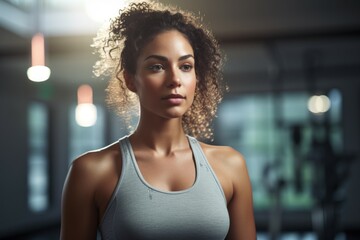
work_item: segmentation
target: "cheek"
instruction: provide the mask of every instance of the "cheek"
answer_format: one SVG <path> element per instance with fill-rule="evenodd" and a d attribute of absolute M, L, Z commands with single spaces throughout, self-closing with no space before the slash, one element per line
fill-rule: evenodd
<path fill-rule="evenodd" d="M 196 88 L 197 84 L 197 83 L 198 82 L 194 81 L 191 86 L 191 90 L 194 96 Z"/>
<path fill-rule="evenodd" d="M 190 83 L 190 88 L 193 93 L 195 93 L 195 91 L 197 84 L 197 79 L 195 75 L 194 75 L 191 82 Z"/>
<path fill-rule="evenodd" d="M 136 85 L 138 92 L 138 94 L 147 93 L 151 92 L 159 88 L 158 83 L 159 81 L 150 77 L 142 77 L 141 79 L 137 79 Z"/>
<path fill-rule="evenodd" d="M 196 79 L 192 80 L 194 81 L 189 82 L 188 86 L 187 87 L 187 91 L 189 96 L 191 96 L 192 100 L 192 102 L 195 96 L 195 94 L 197 83 Z"/>

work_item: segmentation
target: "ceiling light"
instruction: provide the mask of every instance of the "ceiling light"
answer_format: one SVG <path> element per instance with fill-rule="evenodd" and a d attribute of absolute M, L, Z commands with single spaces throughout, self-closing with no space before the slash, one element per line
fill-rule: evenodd
<path fill-rule="evenodd" d="M 31 43 L 31 53 L 32 65 L 27 71 L 27 75 L 30 80 L 36 82 L 40 82 L 45 81 L 50 78 L 51 70 L 46 66 L 45 65 L 45 45 L 44 38 L 43 34 L 39 33 L 37 33 L 37 34 L 33 36 Z"/>
<path fill-rule="evenodd" d="M 78 125 L 84 127 L 92 127 L 90 126 L 96 125 L 95 124 L 97 120 L 97 109 L 96 107 L 93 103 L 93 91 L 90 85 L 82 85 L 78 88 L 77 95 L 78 99 L 78 103 L 75 110 L 75 119 Z"/>

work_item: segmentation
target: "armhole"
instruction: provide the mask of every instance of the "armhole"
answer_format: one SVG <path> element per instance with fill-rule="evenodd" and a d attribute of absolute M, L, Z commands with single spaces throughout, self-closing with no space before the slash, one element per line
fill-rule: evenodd
<path fill-rule="evenodd" d="M 120 153 L 121 159 L 118 161 L 121 161 L 121 169 L 120 176 L 115 187 L 113 192 L 109 200 L 103 216 L 99 224 L 99 226 L 100 230 L 105 220 L 109 213 L 109 211 L 114 203 L 114 201 L 119 190 L 124 177 L 126 172 L 125 170 L 126 166 L 126 157 L 123 156 L 125 155 L 124 152 L 125 152 L 124 145 L 124 138 L 123 138 L 118 141 L 118 145 Z"/>
<path fill-rule="evenodd" d="M 225 194 L 221 184 L 213 169 L 208 161 L 206 156 L 201 146 L 200 142 L 196 140 L 195 138 L 191 137 L 189 138 L 194 139 L 195 139 L 194 143 L 195 147 L 197 148 L 200 153 L 202 158 L 203 158 L 204 162 L 207 166 L 211 173 L 215 181 L 219 188 L 221 193 L 224 200 L 225 206 L 227 206 L 227 202 Z"/>

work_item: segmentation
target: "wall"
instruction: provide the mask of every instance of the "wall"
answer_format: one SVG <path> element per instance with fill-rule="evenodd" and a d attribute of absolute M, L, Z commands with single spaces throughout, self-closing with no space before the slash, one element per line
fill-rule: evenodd
<path fill-rule="evenodd" d="M 0 124 L 0 148 L 1 152 L 0 169 L 0 237 L 60 223 L 60 208 L 62 187 L 68 167 L 68 151 L 67 147 L 68 131 L 68 109 L 71 103 L 75 101 L 76 81 L 71 85 L 62 85 L 58 83 L 47 83 L 52 92 L 50 96 L 41 95 L 43 85 L 31 83 L 26 79 L 23 72 L 15 72 L 0 66 L 0 107 L 1 111 Z M 317 85 L 321 88 L 326 89 L 337 87 L 342 90 L 344 105 L 343 119 L 345 151 L 357 155 L 357 160 L 353 163 L 349 177 L 346 202 L 343 209 L 342 222 L 344 229 L 353 230 L 360 230 L 360 221 L 358 217 L 360 197 L 357 185 L 360 180 L 360 163 L 359 159 L 360 139 L 360 131 L 359 127 L 360 117 L 360 95 L 359 70 L 360 61 L 357 57 L 348 63 L 350 57 L 347 53 L 352 52 L 359 57 L 358 45 L 353 49 L 351 48 L 344 52 L 329 53 L 328 49 L 343 49 L 346 44 L 342 43 L 338 45 L 334 43 L 325 51 L 325 59 L 334 59 L 335 63 L 331 62 L 316 65 L 317 71 Z M 51 124 L 49 147 L 50 145 L 51 206 L 48 212 L 36 214 L 29 211 L 27 205 L 27 158 L 28 154 L 27 131 L 27 104 L 33 100 L 42 100 L 47 102 L 50 110 Z M 229 63 L 236 63 L 231 69 L 227 69 L 225 76 L 228 80 L 233 93 L 271 91 L 275 83 L 268 80 L 272 76 L 268 71 L 269 64 L 274 64 L 272 57 L 268 55 L 267 45 L 261 43 L 254 47 L 258 50 L 242 55 L 230 56 Z M 282 76 L 284 89 L 296 90 L 306 88 L 305 79 L 306 75 L 299 48 L 304 50 L 303 46 L 312 47 L 324 46 L 323 42 L 333 42 L 325 40 L 312 45 L 304 40 L 284 42 L 279 41 L 278 46 L 280 50 L 283 69 Z M 103 100 L 104 82 L 97 86 L 96 95 Z M 249 50 L 255 45 L 239 43 L 236 47 Z M 252 55 L 255 67 L 243 66 L 251 60 Z M 21 56 L 23 62 L 26 57 Z M 262 53 L 256 56 L 255 52 Z M 267 230 L 264 225 L 262 230 Z"/>

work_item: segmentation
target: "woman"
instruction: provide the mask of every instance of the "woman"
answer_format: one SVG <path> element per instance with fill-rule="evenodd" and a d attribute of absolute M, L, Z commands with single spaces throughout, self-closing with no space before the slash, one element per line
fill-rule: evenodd
<path fill-rule="evenodd" d="M 139 122 L 132 134 L 105 148 L 84 154 L 72 163 L 64 188 L 63 195 L 61 239 L 95 239 L 98 228 L 104 239 L 255 239 L 255 229 L 253 212 L 251 187 L 244 159 L 241 154 L 229 147 L 214 146 L 199 142 L 194 137 L 212 138 L 212 133 L 209 124 L 215 113 L 222 96 L 223 88 L 221 82 L 221 57 L 217 43 L 210 33 L 190 14 L 157 4 L 144 2 L 130 5 L 111 24 L 110 31 L 100 35 L 95 44 L 103 58 L 95 65 L 95 71 L 98 75 L 112 73 L 108 91 L 108 101 L 110 105 L 118 107 L 119 112 L 123 115 L 133 109 L 134 101 L 138 101 L 140 110 Z"/>

